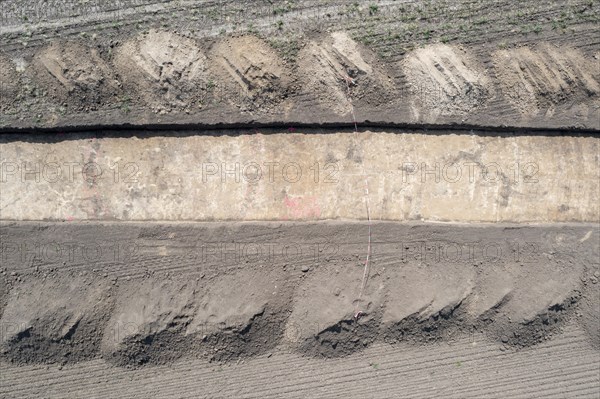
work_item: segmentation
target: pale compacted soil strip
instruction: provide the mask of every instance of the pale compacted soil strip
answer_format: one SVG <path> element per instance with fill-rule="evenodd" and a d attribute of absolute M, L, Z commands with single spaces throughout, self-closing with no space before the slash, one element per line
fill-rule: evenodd
<path fill-rule="evenodd" d="M 496 136 L 490 135 L 363 132 L 357 135 L 342 133 L 322 134 L 304 133 L 261 134 L 259 130 L 232 136 L 202 136 L 167 137 L 97 138 L 75 135 L 57 143 L 25 142 L 15 138 L 0 143 L 0 161 L 4 166 L 0 208 L 4 220 L 120 220 L 209 221 L 213 220 L 302 221 L 337 219 L 366 220 L 365 203 L 356 195 L 363 190 L 365 172 L 368 179 L 372 220 L 456 222 L 514 222 L 519 223 L 596 222 L 600 214 L 598 185 L 600 170 L 596 167 L 600 141 L 597 137 L 524 136 Z M 86 194 L 92 189 L 99 194 L 92 199 Z"/>

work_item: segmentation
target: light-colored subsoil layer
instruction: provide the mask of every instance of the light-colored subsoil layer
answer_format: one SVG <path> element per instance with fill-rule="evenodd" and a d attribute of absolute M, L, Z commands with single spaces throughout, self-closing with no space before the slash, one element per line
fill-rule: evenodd
<path fill-rule="evenodd" d="M 136 132 L 129 138 L 96 137 L 84 134 L 63 136 L 49 142 L 41 135 L 34 142 L 23 143 L 24 136 L 5 136 L 0 139 L 0 160 L 3 166 L 1 205 L 2 218 L 16 220 L 281 220 L 365 219 L 365 173 L 368 181 L 372 219 L 404 221 L 509 222 L 592 222 L 598 220 L 600 213 L 598 152 L 600 141 L 597 137 L 445 134 L 362 132 L 357 136 L 351 132 L 333 133 L 314 131 L 256 131 L 237 131 L 232 135 L 176 137 L 176 133 L 165 132 L 165 137 Z"/>

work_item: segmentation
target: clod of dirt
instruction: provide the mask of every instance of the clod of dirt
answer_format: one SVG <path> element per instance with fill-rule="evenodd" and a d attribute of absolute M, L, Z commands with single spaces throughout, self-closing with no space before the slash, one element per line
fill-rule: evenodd
<path fill-rule="evenodd" d="M 452 327 L 464 325 L 466 317 L 461 306 L 472 293 L 475 283 L 476 274 L 474 268 L 469 266 L 446 264 L 438 264 L 430 265 L 411 262 L 399 265 L 398 270 L 392 270 L 388 284 L 390 288 L 382 321 L 384 336 L 389 340 L 396 341 L 405 340 L 425 342 L 442 338 L 442 334 Z"/>
<path fill-rule="evenodd" d="M 489 88 L 489 80 L 484 73 L 484 69 L 464 51 L 459 48 L 441 44 L 436 44 L 412 51 L 403 61 L 402 66 L 412 95 L 411 104 L 415 118 L 428 122 L 433 122 L 440 116 L 458 116 L 467 115 L 485 104 L 490 97 Z"/>
<path fill-rule="evenodd" d="M 41 86 L 47 89 L 49 95 L 59 101 L 66 102 L 75 106 L 80 106 L 84 105 L 93 109 L 102 105 L 106 99 L 114 96 L 118 89 L 117 83 L 107 63 L 101 58 L 96 49 L 87 47 L 75 42 L 56 42 L 44 49 L 34 57 L 32 64 L 34 73 Z"/>
<path fill-rule="evenodd" d="M 19 78 L 14 63 L 6 56 L 0 53 L 0 112 L 4 113 L 10 105 L 16 102 L 16 97 L 19 91 Z"/>
<path fill-rule="evenodd" d="M 348 355 L 371 344 L 376 337 L 381 317 L 384 298 L 384 287 L 381 277 L 372 274 L 360 298 L 363 275 L 363 268 L 359 265 L 345 265 L 336 270 L 324 267 L 318 269 L 302 283 L 296 296 L 294 306 L 286 327 L 285 337 L 290 344 L 302 353 L 315 356 L 336 357 Z"/>
<path fill-rule="evenodd" d="M 243 36 L 230 38 L 216 43 L 211 51 L 210 66 L 213 75 L 218 78 L 217 96 L 221 97 L 235 105 L 246 109 L 267 112 L 286 98 L 289 93 L 291 80 L 290 73 L 284 63 L 273 49 L 265 42 L 254 36 Z"/>
<path fill-rule="evenodd" d="M 220 277 L 206 285 L 205 293 L 199 301 L 194 317 L 187 329 L 185 334 L 201 337 L 200 348 L 205 356 L 211 360 L 222 361 L 263 353 L 275 347 L 283 336 L 283 329 L 287 308 L 291 295 L 291 290 L 286 289 L 285 281 L 279 272 L 265 272 L 261 274 L 251 270 L 243 270 L 233 274 Z"/>
<path fill-rule="evenodd" d="M 73 362 L 90 359 L 96 356 L 102 336 L 102 326 L 110 310 L 111 303 L 108 285 L 70 277 L 57 279 L 38 280 L 14 286 L 8 297 L 7 304 L 2 316 L 2 356 L 16 363 L 36 363 Z"/>
<path fill-rule="evenodd" d="M 206 85 L 208 81 L 206 73 L 206 57 L 194 40 L 188 39 L 169 32 L 159 31 L 151 31 L 147 34 L 130 40 L 115 51 L 114 64 L 128 92 L 135 93 L 139 99 L 152 107 L 155 112 L 165 112 L 174 109 L 178 110 L 201 104 L 205 100 Z"/>
<path fill-rule="evenodd" d="M 107 326 L 102 343 L 102 352 L 104 358 L 120 365 L 128 365 L 159 364 L 170 362 L 182 356 L 190 348 L 190 343 L 184 339 L 183 332 L 192 319 L 196 303 L 196 285 L 185 282 L 161 281 L 151 279 L 141 282 L 133 282 L 126 284 L 120 288 L 114 312 Z"/>
<path fill-rule="evenodd" d="M 582 53 L 574 49 L 562 46 L 558 48 L 548 44 L 543 44 L 533 49 L 525 47 L 497 51 L 493 54 L 493 58 L 497 74 L 504 94 L 510 103 L 523 114 L 534 115 L 543 110 L 551 112 L 553 107 L 560 104 L 582 102 L 589 101 L 590 96 L 597 98 L 600 94 L 599 74 L 597 62 L 591 60 L 587 60 Z"/>
<path fill-rule="evenodd" d="M 353 40 L 344 32 L 334 32 L 330 36 L 318 41 L 311 41 L 306 47 L 302 49 L 298 57 L 298 68 L 303 80 L 303 86 L 306 93 L 315 96 L 322 105 L 344 116 L 352 111 L 349 96 L 358 107 L 362 103 L 367 103 L 374 106 L 387 102 L 394 97 L 394 86 L 385 68 L 381 65 L 372 51 L 361 46 Z"/>

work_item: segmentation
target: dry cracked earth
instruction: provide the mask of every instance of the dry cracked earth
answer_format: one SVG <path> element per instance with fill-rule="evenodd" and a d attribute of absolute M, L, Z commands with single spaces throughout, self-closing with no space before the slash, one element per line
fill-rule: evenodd
<path fill-rule="evenodd" d="M 0 398 L 433 398 L 600 397 L 600 60 L 599 1 L 372 1 L 300 0 L 278 1 L 0 1 Z"/>

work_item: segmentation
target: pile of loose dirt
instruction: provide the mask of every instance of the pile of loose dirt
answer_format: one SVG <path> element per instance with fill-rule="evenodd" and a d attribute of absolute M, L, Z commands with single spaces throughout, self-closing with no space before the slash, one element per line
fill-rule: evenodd
<path fill-rule="evenodd" d="M 208 81 L 206 72 L 207 64 L 207 58 L 194 40 L 188 39 L 169 32 L 152 30 L 147 34 L 131 39 L 117 49 L 114 58 L 114 64 L 128 92 L 136 94 L 138 100 L 151 107 L 156 112 L 167 112 L 174 109 L 189 109 L 193 106 L 202 106 L 206 99 L 206 93 Z"/>
<path fill-rule="evenodd" d="M 213 76 L 217 77 L 215 97 L 219 100 L 223 100 L 242 108 L 242 110 L 267 112 L 287 98 L 293 89 L 291 85 L 292 81 L 290 72 L 284 62 L 268 44 L 254 36 L 233 37 L 216 43 L 211 50 L 210 61 L 210 69 Z"/>
<path fill-rule="evenodd" d="M 410 52 L 402 62 L 402 67 L 412 94 L 411 105 L 414 116 L 418 119 L 427 122 L 435 121 L 440 116 L 464 116 L 483 106 L 490 97 L 489 80 L 484 73 L 484 69 L 462 49 L 442 44 L 436 44 Z"/>
<path fill-rule="evenodd" d="M 404 341 L 412 341 L 425 342 L 442 338 L 450 328 L 459 327 L 466 327 L 467 318 L 464 309 L 464 302 L 472 295 L 476 277 L 476 272 L 475 268 L 448 263 L 442 268 L 437 265 L 431 265 L 409 262 L 391 272 L 387 283 L 391 288 L 388 294 L 386 307 L 383 318 L 383 333 L 387 342 Z"/>
<path fill-rule="evenodd" d="M 283 328 L 292 294 L 281 271 L 269 271 L 263 269 L 261 273 L 248 269 L 243 269 L 233 274 L 222 276 L 206 286 L 205 293 L 199 301 L 195 315 L 185 334 L 202 337 L 202 355 L 212 360 L 224 361 L 237 359 L 241 356 L 249 356 L 265 353 L 278 345 L 283 335 Z"/>
<path fill-rule="evenodd" d="M 372 275 L 361 296 L 361 289 L 363 282 L 364 270 L 360 263 L 318 268 L 305 280 L 299 288 L 294 302 L 294 306 L 286 327 L 286 339 L 300 352 L 316 356 L 335 357 L 344 356 L 366 347 L 376 339 L 383 308 L 385 290 L 382 278 L 376 274 Z"/>
<path fill-rule="evenodd" d="M 330 109 L 341 115 L 349 114 L 351 110 L 349 95 L 358 107 L 364 104 L 375 106 L 388 102 L 395 97 L 394 85 L 389 75 L 372 51 L 360 45 L 349 37 L 346 32 L 335 32 L 328 36 L 308 43 L 301 51 L 298 57 L 298 71 L 302 77 L 302 83 L 306 93 L 316 97 L 321 105 Z"/>
<path fill-rule="evenodd" d="M 283 323 L 289 298 L 282 278 L 273 273 L 261 276 L 254 272 L 242 271 L 230 275 L 226 275 L 210 280 L 181 281 L 148 279 L 141 282 L 127 283 L 119 289 L 117 304 L 105 332 L 102 347 L 103 357 L 120 366 L 168 363 L 185 356 L 203 357 L 212 360 L 225 361 L 266 352 L 278 344 L 283 334 Z"/>
<path fill-rule="evenodd" d="M 103 334 L 103 326 L 112 307 L 112 298 L 109 285 L 90 279 L 64 276 L 58 279 L 35 280 L 15 286 L 10 292 L 2 317 L 1 351 L 3 356 L 17 363 L 43 362 L 60 363 L 79 361 L 96 357 Z"/>
<path fill-rule="evenodd" d="M 580 52 L 574 49 L 566 47 L 558 48 L 548 44 L 543 44 L 534 48 L 520 47 L 515 49 L 501 50 L 493 54 L 495 66 L 503 92 L 507 98 L 516 109 L 523 114 L 532 116 L 542 111 L 552 113 L 554 106 L 569 103 L 574 106 L 578 103 L 589 102 L 590 97 L 598 99 L 600 92 L 600 74 L 597 61 L 589 60 Z"/>
<path fill-rule="evenodd" d="M 553 254 L 545 254 L 539 261 L 523 263 L 509 263 L 505 265 L 496 265 L 492 268 L 483 268 L 479 271 L 474 298 L 485 298 L 490 296 L 490 292 L 496 292 L 495 304 L 486 300 L 488 309 L 481 306 L 477 309 L 477 321 L 482 323 L 492 336 L 511 346 L 528 346 L 545 340 L 571 317 L 574 305 L 581 299 L 580 277 L 584 274 L 584 264 L 575 264 L 569 259 L 553 259 Z"/>
<path fill-rule="evenodd" d="M 141 240 L 140 256 L 160 247 L 160 254 L 106 267 L 110 274 L 77 265 L 72 271 L 50 272 L 54 267 L 47 263 L 41 271 L 23 269 L 20 258 L 7 255 L 7 264 L 12 283 L 0 289 L 0 304 L 3 290 L 8 292 L 0 324 L 3 329 L 0 356 L 16 363 L 74 362 L 99 356 L 124 367 L 167 364 L 185 356 L 225 362 L 268 353 L 277 347 L 310 356 L 341 357 L 361 350 L 378 341 L 424 344 L 433 341 L 448 342 L 456 336 L 478 331 L 508 347 L 519 348 L 537 344 L 555 335 L 574 316 L 587 330 L 598 348 L 598 297 L 597 230 L 561 228 L 542 230 L 541 234 L 534 229 L 459 228 L 468 247 L 457 244 L 443 245 L 458 233 L 448 227 L 409 228 L 403 225 L 381 223 L 376 226 L 370 272 L 363 291 L 364 245 L 355 229 L 330 225 L 296 225 L 285 234 L 277 228 L 249 225 L 226 227 L 119 228 L 114 236 L 124 239 L 132 234 Z M 180 251 L 205 238 L 230 240 L 235 234 L 289 244 L 305 234 L 342 243 L 335 255 L 319 263 L 277 258 L 267 261 L 214 259 L 218 267 L 209 267 L 193 258 L 182 259 Z M 14 236 L 37 234 L 96 240 L 93 228 L 40 230 L 28 226 L 11 230 Z M 501 245 L 508 238 L 519 238 L 523 243 L 538 242 L 534 247 Z M 167 243 L 180 255 L 170 258 L 164 248 Z M 416 241 L 400 244 L 396 238 L 409 236 Z M 481 235 L 491 239 L 490 243 L 480 242 Z M 107 234 L 112 228 L 104 227 L 98 230 Z M 79 232 L 78 238 L 69 234 Z"/>
<path fill-rule="evenodd" d="M 190 347 L 190 342 L 183 339 L 182 332 L 190 322 L 193 315 L 195 303 L 196 285 L 192 282 L 159 281 L 155 279 L 149 279 L 141 282 L 127 283 L 119 287 L 117 303 L 106 328 L 102 344 L 102 352 L 105 359 L 120 365 L 161 364 L 183 356 Z"/>
<path fill-rule="evenodd" d="M 59 102 L 67 104 L 79 110 L 95 110 L 103 106 L 106 100 L 118 96 L 119 92 L 118 84 L 109 66 L 101 57 L 96 49 L 85 46 L 75 42 L 55 42 L 35 56 L 32 64 L 35 76 L 37 80 L 47 92 L 50 97 Z"/>

